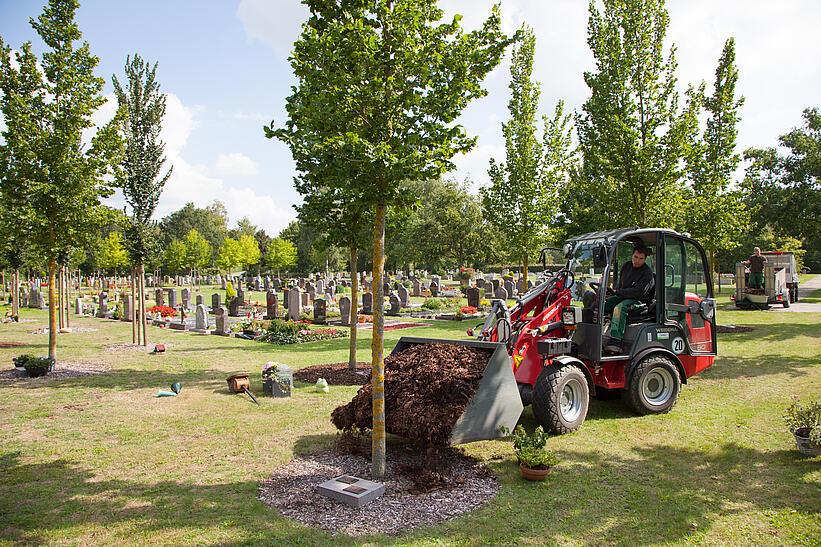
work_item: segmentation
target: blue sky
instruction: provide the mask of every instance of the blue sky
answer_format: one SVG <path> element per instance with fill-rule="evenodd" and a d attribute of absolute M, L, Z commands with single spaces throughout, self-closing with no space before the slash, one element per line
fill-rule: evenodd
<path fill-rule="evenodd" d="M 262 124 L 285 121 L 284 102 L 294 81 L 286 58 L 308 11 L 295 0 L 144 0 L 137 2 L 110 0 L 82 0 L 77 19 L 85 38 L 101 61 L 97 74 L 107 80 L 106 93 L 111 93 L 111 74 L 121 74 L 126 56 L 134 52 L 159 65 L 158 78 L 169 99 L 163 136 L 175 171 L 161 199 L 157 216 L 165 215 L 190 201 L 203 206 L 218 198 L 226 204 L 232 223 L 244 215 L 274 235 L 294 217 L 292 205 L 300 200 L 291 183 L 295 171 L 287 147 L 263 137 Z M 821 88 L 821 38 L 815 29 L 821 17 L 821 2 L 812 0 L 673 0 L 667 3 L 672 18 L 667 43 L 674 42 L 678 49 L 680 87 L 704 79 L 711 83 L 723 42 L 729 36 L 736 36 L 741 92 L 747 98 L 740 125 L 739 148 L 775 145 L 776 136 L 799 124 L 802 108 L 819 104 Z M 503 0 L 502 11 L 506 29 L 511 31 L 525 21 L 535 29 L 537 40 L 535 76 L 542 84 L 541 111 L 550 114 L 557 100 L 564 99 L 569 109 L 579 109 L 588 95 L 582 74 L 593 65 L 586 43 L 587 2 L 583 0 Z M 457 170 L 449 176 L 470 182 L 474 190 L 487 181 L 486 171 L 489 157 L 504 158 L 500 124 L 507 116 L 508 59 L 486 80 L 489 96 L 470 105 L 459 122 L 480 139 L 474 152 L 456 159 Z M 0 36 L 13 47 L 32 39 L 38 52 L 42 49 L 27 19 L 40 13 L 45 0 L 0 0 Z M 440 3 L 448 14 L 464 13 L 463 26 L 477 27 L 492 5 L 490 0 L 447 0 Z M 110 105 L 96 116 L 100 122 L 112 114 Z"/>

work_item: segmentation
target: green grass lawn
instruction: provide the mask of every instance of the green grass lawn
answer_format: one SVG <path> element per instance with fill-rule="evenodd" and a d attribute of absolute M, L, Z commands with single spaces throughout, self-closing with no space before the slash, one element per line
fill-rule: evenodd
<path fill-rule="evenodd" d="M 354 387 L 332 386 L 329 394 L 314 393 L 312 386 L 298 385 L 291 400 L 261 398 L 259 408 L 243 396 L 227 394 L 225 376 L 238 369 L 253 371 L 253 390 L 261 392 L 260 368 L 270 359 L 297 367 L 347 360 L 347 339 L 282 347 L 236 339 L 150 329 L 151 341 L 172 344 L 166 356 L 104 351 L 106 346 L 131 342 L 130 324 L 105 320 L 72 319 L 73 325 L 97 328 L 97 332 L 60 335 L 59 358 L 108 364 L 112 370 L 107 375 L 21 383 L 0 383 L 0 543 L 119 544 L 355 543 L 351 538 L 337 538 L 286 519 L 256 499 L 259 483 L 295 454 L 330 446 L 336 433 L 328 418 L 332 409 L 354 396 Z M 501 480 L 501 491 L 493 501 L 477 511 L 435 527 L 415 530 L 399 538 L 375 536 L 356 542 L 416 544 L 733 544 L 821 544 L 821 458 L 802 458 L 780 417 L 792 396 L 821 396 L 821 314 L 730 311 L 719 307 L 719 322 L 756 327 L 754 332 L 720 336 L 720 357 L 713 368 L 689 381 L 672 413 L 660 416 L 634 417 L 618 399 L 593 401 L 585 426 L 575 434 L 552 438 L 549 445 L 563 460 L 544 484 L 521 481 L 508 442 L 490 441 L 464 445 L 464 452 L 485 462 Z M 46 353 L 47 335 L 28 333 L 46 324 L 46 312 L 24 310 L 23 317 L 37 322 L 0 326 L 0 342 L 23 341 L 27 347 L 0 349 L 0 362 L 5 368 L 18 353 Z M 462 338 L 468 322 L 436 322 L 436 326 L 386 332 L 387 351 L 402 335 Z M 175 381 L 183 382 L 181 397 L 156 399 L 152 396 Z M 369 360 L 370 333 L 360 330 L 360 360 Z M 536 425 L 529 409 L 521 419 L 528 429 Z"/>

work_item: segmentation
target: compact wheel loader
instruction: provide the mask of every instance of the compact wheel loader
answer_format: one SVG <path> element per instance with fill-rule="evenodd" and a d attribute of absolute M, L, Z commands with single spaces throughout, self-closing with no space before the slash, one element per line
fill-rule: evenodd
<path fill-rule="evenodd" d="M 556 435 L 579 430 L 587 415 L 590 398 L 598 393 L 620 390 L 627 405 L 639 415 L 666 413 L 675 405 L 683 382 L 712 365 L 717 351 L 715 312 L 712 282 L 703 248 L 689 236 L 671 230 L 629 228 L 582 235 L 568 240 L 561 251 L 567 263 L 557 271 L 544 273 L 541 282 L 521 297 L 510 310 L 503 300 L 494 300 L 486 322 L 467 332 L 477 338 L 477 342 L 412 338 L 402 338 L 393 352 L 407 348 L 410 344 L 441 343 L 475 345 L 495 350 L 480 385 L 458 423 L 458 434 L 451 437 L 451 444 L 499 437 L 501 425 L 512 429 L 525 406 L 530 404 L 537 422 Z M 605 301 L 617 285 L 621 265 L 628 261 L 636 244 L 641 244 L 651 250 L 646 262 L 655 273 L 653 286 L 629 310 L 622 349 L 614 354 L 606 350 L 611 318 L 605 312 Z M 546 255 L 551 249 L 542 250 L 543 266 Z"/>

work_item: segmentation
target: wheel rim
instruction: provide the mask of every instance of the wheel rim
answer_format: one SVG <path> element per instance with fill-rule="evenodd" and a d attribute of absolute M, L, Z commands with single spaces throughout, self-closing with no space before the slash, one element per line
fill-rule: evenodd
<path fill-rule="evenodd" d="M 643 397 L 649 405 L 656 406 L 661 406 L 668 402 L 672 395 L 674 390 L 674 382 L 672 374 L 666 368 L 654 368 L 647 373 L 642 380 L 641 388 Z"/>
<path fill-rule="evenodd" d="M 571 378 L 562 388 L 560 402 L 560 411 L 563 419 L 567 422 L 571 423 L 577 420 L 581 413 L 584 399 L 583 387 L 580 382 L 576 379 Z"/>

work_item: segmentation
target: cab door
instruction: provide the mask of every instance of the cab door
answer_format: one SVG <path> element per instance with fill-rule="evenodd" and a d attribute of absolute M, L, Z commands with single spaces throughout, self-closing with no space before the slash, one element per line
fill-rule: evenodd
<path fill-rule="evenodd" d="M 664 234 L 664 324 L 679 326 L 684 336 L 676 335 L 671 342 L 670 349 L 681 358 L 689 375 L 712 365 L 712 359 L 692 361 L 685 356 L 716 356 L 716 342 L 715 303 L 713 296 L 712 280 L 708 273 L 706 256 L 701 246 L 691 239 L 671 234 Z"/>

